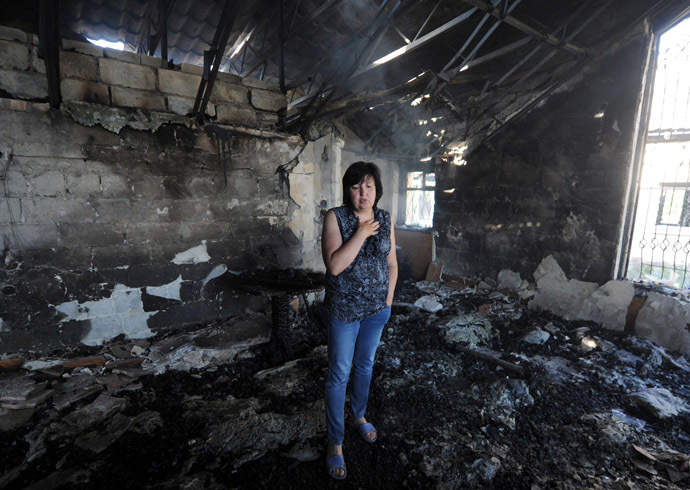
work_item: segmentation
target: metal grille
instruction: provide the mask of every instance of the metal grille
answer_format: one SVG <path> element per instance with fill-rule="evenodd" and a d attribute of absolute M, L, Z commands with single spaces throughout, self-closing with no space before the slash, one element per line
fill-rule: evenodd
<path fill-rule="evenodd" d="M 687 75 L 690 71 L 690 19 L 687 19 L 662 35 L 659 45 L 659 55 L 655 77 L 648 134 L 642 170 L 638 184 L 639 194 L 627 273 L 627 277 L 659 281 L 681 288 L 690 287 L 689 257 L 690 253 L 690 79 Z"/>
<path fill-rule="evenodd" d="M 432 227 L 433 222 L 435 183 L 435 174 L 429 172 L 416 171 L 407 173 L 405 225 L 428 228 Z"/>

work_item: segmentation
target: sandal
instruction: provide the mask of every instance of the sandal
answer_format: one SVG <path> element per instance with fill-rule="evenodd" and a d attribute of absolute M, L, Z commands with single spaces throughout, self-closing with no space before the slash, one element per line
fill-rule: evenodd
<path fill-rule="evenodd" d="M 369 443 L 372 443 L 376 441 L 378 437 L 378 433 L 374 426 L 370 423 L 357 424 L 356 422 L 352 422 L 364 440 Z M 373 439 L 367 437 L 371 432 L 375 432 L 375 435 Z"/>
<path fill-rule="evenodd" d="M 329 475 L 333 478 L 337 480 L 344 480 L 347 475 L 347 472 L 345 464 L 343 455 L 341 453 L 340 455 L 328 456 L 327 459 L 327 463 Z M 338 475 L 332 471 L 336 469 L 344 469 L 344 475 Z"/>

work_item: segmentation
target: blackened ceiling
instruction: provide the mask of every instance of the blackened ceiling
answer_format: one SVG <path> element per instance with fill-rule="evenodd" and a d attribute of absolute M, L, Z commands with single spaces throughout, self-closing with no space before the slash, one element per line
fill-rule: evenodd
<path fill-rule="evenodd" d="M 284 123 L 287 129 L 307 131 L 314 121 L 339 118 L 366 142 L 367 150 L 414 158 L 442 152 L 449 141 L 494 133 L 571 78 L 599 53 L 639 28 L 661 29 L 683 16 L 689 6 L 685 0 L 256 0 L 61 0 L 59 9 L 61 37 L 100 39 L 124 42 L 127 50 L 158 55 L 165 51 L 171 64 L 189 63 L 204 66 L 204 51 L 212 55 L 215 47 L 223 54 L 217 58 L 220 70 L 246 77 L 254 77 L 280 84 L 290 101 Z M 3 2 L 0 23 L 39 33 L 39 0 Z M 228 41 L 224 44 L 223 27 Z"/>

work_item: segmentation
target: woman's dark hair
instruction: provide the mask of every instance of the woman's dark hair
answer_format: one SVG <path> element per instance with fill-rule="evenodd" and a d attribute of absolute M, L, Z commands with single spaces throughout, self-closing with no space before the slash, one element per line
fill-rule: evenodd
<path fill-rule="evenodd" d="M 342 179 L 344 204 L 352 209 L 353 205 L 350 196 L 349 189 L 353 186 L 362 183 L 367 176 L 371 176 L 374 180 L 376 191 L 376 196 L 374 206 L 376 206 L 383 193 L 380 171 L 377 165 L 370 162 L 359 161 L 350 165 L 346 171 Z"/>

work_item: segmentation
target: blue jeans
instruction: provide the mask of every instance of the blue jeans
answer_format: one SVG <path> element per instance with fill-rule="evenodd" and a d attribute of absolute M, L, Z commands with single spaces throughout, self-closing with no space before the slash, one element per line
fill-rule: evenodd
<path fill-rule="evenodd" d="M 375 354 L 383 329 L 391 314 L 391 308 L 387 307 L 380 312 L 357 322 L 345 323 L 333 317 L 330 318 L 328 332 L 328 347 L 329 367 L 326 385 L 326 401 L 327 433 L 329 442 L 335 445 L 341 445 L 344 438 L 344 411 L 347 384 L 353 364 L 354 372 L 351 389 L 351 407 L 355 419 L 363 418 L 367 404 Z"/>

